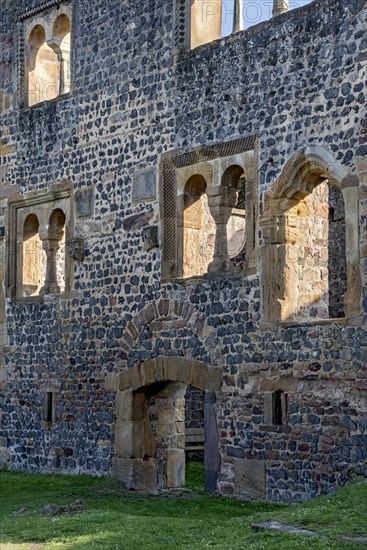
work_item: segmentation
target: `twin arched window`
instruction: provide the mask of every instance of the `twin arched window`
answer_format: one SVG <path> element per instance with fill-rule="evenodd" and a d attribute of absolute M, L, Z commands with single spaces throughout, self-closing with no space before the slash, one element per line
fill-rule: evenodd
<path fill-rule="evenodd" d="M 70 48 L 71 28 L 70 19 L 67 14 L 56 12 L 52 18 L 41 18 L 28 27 L 26 38 L 26 93 L 29 106 L 55 98 L 70 91 Z"/>
<path fill-rule="evenodd" d="M 246 267 L 246 215 L 245 192 L 246 180 L 243 167 L 236 165 L 231 165 L 225 170 L 222 176 L 219 195 L 212 187 L 208 189 L 205 176 L 200 174 L 193 174 L 187 181 L 184 187 L 183 204 L 183 236 L 182 277 L 202 275 L 208 272 L 217 272 L 236 267 Z"/>
<path fill-rule="evenodd" d="M 31 213 L 26 217 L 23 228 L 22 257 L 19 263 L 22 267 L 22 280 L 18 294 L 22 297 L 34 296 L 52 293 L 59 293 L 65 291 L 65 223 L 66 219 L 64 213 L 61 209 L 57 208 L 51 213 L 47 226 L 40 229 L 39 219 L 35 213 Z"/>

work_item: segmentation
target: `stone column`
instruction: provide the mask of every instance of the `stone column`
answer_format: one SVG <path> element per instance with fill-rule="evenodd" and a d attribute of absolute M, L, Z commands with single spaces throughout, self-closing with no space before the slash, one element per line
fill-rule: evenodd
<path fill-rule="evenodd" d="M 214 252 L 213 258 L 208 267 L 208 272 L 215 272 L 227 270 L 229 266 L 227 232 L 227 225 L 232 212 L 232 208 L 228 206 L 224 206 L 223 203 L 222 195 L 218 195 L 213 197 L 208 197 L 209 207 L 216 225 L 216 232 Z"/>
<path fill-rule="evenodd" d="M 64 94 L 70 92 L 70 59 L 69 61 L 70 56 L 69 52 L 66 52 L 61 50 L 58 52 L 59 70 L 59 95 Z"/>
<path fill-rule="evenodd" d="M 58 62 L 58 87 L 57 94 L 59 95 L 67 93 L 70 91 L 70 49 L 61 48 L 60 46 L 59 40 L 55 39 L 47 40 L 47 45 L 54 51 L 57 56 Z"/>
<path fill-rule="evenodd" d="M 233 24 L 232 33 L 236 33 L 244 30 L 243 15 L 243 0 L 234 0 Z"/>
<path fill-rule="evenodd" d="M 297 310 L 298 298 L 298 250 L 301 239 L 297 225 L 297 218 L 289 212 L 290 208 L 298 203 L 290 199 L 282 203 L 273 199 L 272 211 L 267 216 L 263 216 L 261 223 L 264 242 L 261 252 L 263 299 L 265 318 L 267 323 L 292 320 Z M 286 214 L 282 213 L 285 209 Z"/>
<path fill-rule="evenodd" d="M 40 291 L 41 295 L 60 292 L 60 288 L 57 282 L 57 269 L 56 260 L 57 252 L 60 247 L 60 242 L 56 239 L 48 239 L 43 241 L 43 247 L 45 251 L 47 256 L 47 260 L 46 275 L 45 282 Z"/>
<path fill-rule="evenodd" d="M 287 12 L 289 9 L 289 0 L 273 0 L 273 17 L 275 17 L 282 14 Z"/>

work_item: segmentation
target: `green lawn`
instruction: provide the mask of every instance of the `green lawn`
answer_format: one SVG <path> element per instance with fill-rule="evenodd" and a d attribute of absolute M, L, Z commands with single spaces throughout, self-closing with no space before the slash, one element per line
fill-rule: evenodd
<path fill-rule="evenodd" d="M 188 465 L 188 491 L 173 495 L 140 495 L 127 491 L 115 481 L 84 476 L 32 475 L 0 471 L 0 550 L 68 549 L 79 550 L 118 550 L 212 549 L 233 550 L 237 549 L 293 550 L 304 548 L 309 550 L 352 549 L 367 548 L 366 544 L 340 541 L 339 535 L 367 535 L 367 484 L 363 482 L 355 483 L 332 496 L 320 498 L 312 502 L 296 506 L 282 506 L 267 504 L 250 504 L 228 498 L 207 496 L 193 491 L 200 487 L 202 475 L 199 465 Z M 251 530 L 251 523 L 273 519 L 314 530 L 320 535 L 316 538 L 294 535 L 264 532 L 257 533 Z M 55 515 L 38 513 L 38 509 L 47 504 L 67 505 L 76 500 L 81 498 L 87 507 L 86 511 L 74 515 L 66 514 Z M 23 513 L 16 513 L 22 508 L 27 508 Z"/>

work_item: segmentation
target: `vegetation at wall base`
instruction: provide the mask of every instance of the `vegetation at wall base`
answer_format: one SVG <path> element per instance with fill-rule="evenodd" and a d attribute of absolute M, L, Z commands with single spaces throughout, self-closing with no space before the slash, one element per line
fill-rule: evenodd
<path fill-rule="evenodd" d="M 254 550 L 296 550 L 304 547 L 309 550 L 352 549 L 367 549 L 367 543 L 340 540 L 342 535 L 353 537 L 367 535 L 367 482 L 358 480 L 335 494 L 318 498 L 313 501 L 294 506 L 260 503 L 252 504 L 229 498 L 205 495 L 199 490 L 203 472 L 199 463 L 187 466 L 187 487 L 185 491 L 164 492 L 155 495 L 130 492 L 115 480 L 80 476 L 44 475 L 0 471 L 0 550 L 91 550 L 145 550 L 189 549 Z M 317 536 L 313 537 L 266 531 L 255 532 L 251 527 L 254 523 L 264 522 L 271 519 L 300 528 L 316 531 Z"/>

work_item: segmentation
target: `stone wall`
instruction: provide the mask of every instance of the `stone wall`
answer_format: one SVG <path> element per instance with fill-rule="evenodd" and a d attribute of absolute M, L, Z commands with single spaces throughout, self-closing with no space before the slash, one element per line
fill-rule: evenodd
<path fill-rule="evenodd" d="M 204 428 L 204 410 L 205 392 L 196 388 L 190 385 L 187 389 L 185 396 L 185 424 L 186 428 Z"/>
<path fill-rule="evenodd" d="M 354 473 L 366 474 L 367 306 L 367 191 L 365 95 L 363 85 L 366 58 L 366 1 L 320 0 L 259 26 L 187 52 L 176 47 L 176 3 L 165 0 L 150 2 L 80 0 L 74 3 L 72 16 L 71 93 L 26 109 L 22 102 L 22 21 L 17 21 L 13 0 L 2 2 L 3 15 L 0 107 L 4 129 L 1 145 L 0 233 L 0 321 L 3 349 L 0 359 L 2 402 L 0 457 L 12 469 L 109 475 L 119 441 L 115 442 L 116 397 L 125 376 L 142 363 L 158 357 L 198 360 L 209 367 L 220 367 L 223 374 L 221 390 L 216 392 L 215 411 L 221 462 L 215 487 L 223 494 L 295 502 L 332 491 Z M 348 177 L 342 190 L 345 202 L 356 193 L 358 207 L 345 221 L 347 228 L 359 226 L 359 243 L 347 242 L 349 285 L 346 300 L 356 300 L 358 312 L 346 319 L 287 324 L 269 323 L 264 314 L 264 296 L 277 274 L 255 261 L 249 270 L 187 280 L 161 280 L 161 250 L 155 241 L 147 251 L 142 234 L 149 227 L 159 227 L 159 245 L 163 239 L 159 189 L 163 154 L 219 144 L 248 135 L 255 135 L 259 194 L 256 201 L 260 222 L 265 210 L 265 193 L 272 189 L 293 153 L 310 146 L 326 149 Z M 85 258 L 74 261 L 71 292 L 22 303 L 10 296 L 5 279 L 5 244 L 9 233 L 8 196 L 45 190 L 66 181 L 70 185 L 74 236 L 85 244 Z M 285 426 L 264 425 L 265 393 L 283 390 L 288 396 L 288 411 Z M 45 388 L 56 387 L 56 421 L 47 427 L 42 417 Z M 265 237 L 260 226 L 255 238 L 260 258 Z M 23 12 L 32 3 L 21 1 Z"/>

